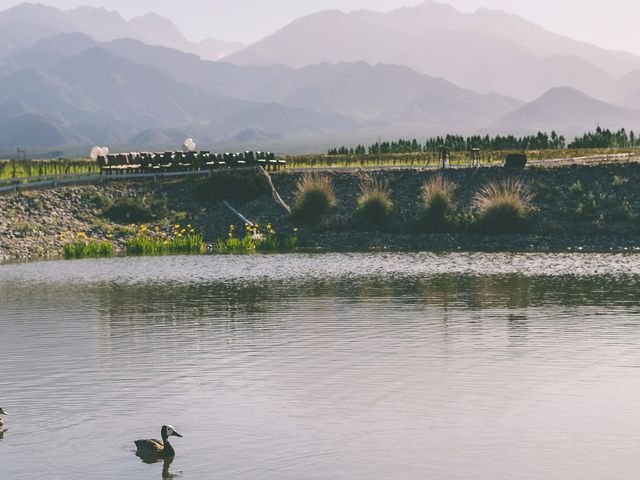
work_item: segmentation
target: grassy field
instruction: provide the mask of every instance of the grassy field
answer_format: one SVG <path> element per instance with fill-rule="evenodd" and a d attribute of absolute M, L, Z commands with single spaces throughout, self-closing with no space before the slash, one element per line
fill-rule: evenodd
<path fill-rule="evenodd" d="M 438 165 L 439 153 L 404 153 L 402 154 L 330 155 L 316 154 L 292 155 L 283 157 L 287 162 L 287 166 L 291 168 L 336 168 L 390 166 L 402 166 L 413 167 Z M 54 159 L 50 160 L 0 160 L 0 181 L 17 180 L 30 177 L 46 177 L 56 175 L 91 174 L 99 173 L 100 169 L 95 161 L 83 159 Z M 625 149 L 572 149 L 531 151 L 527 152 L 529 160 L 540 160 L 570 158 L 586 156 L 611 155 L 622 153 L 633 153 L 640 154 L 640 148 L 627 148 Z M 508 153 L 522 153 L 514 151 L 482 151 L 481 156 L 481 164 L 502 164 Z M 451 165 L 467 165 L 470 161 L 470 152 L 450 152 Z"/>
<path fill-rule="evenodd" d="M 5 180 L 18 179 L 28 177 L 34 177 L 71 174 L 76 174 L 99 173 L 99 167 L 95 161 L 87 160 L 82 160 L 59 159 L 55 160 L 0 160 L 0 180 Z"/>
<path fill-rule="evenodd" d="M 438 166 L 439 158 L 439 153 L 402 153 L 404 154 L 328 155 L 301 155 L 284 157 L 287 161 L 287 166 L 294 168 L 361 167 L 390 166 Z M 619 154 L 624 153 L 633 153 L 640 154 L 640 148 L 628 148 L 624 149 L 573 149 L 526 151 L 529 160 L 543 160 Z M 509 153 L 521 153 L 521 151 L 482 151 L 481 156 L 481 164 L 501 164 Z M 450 152 L 451 165 L 468 165 L 470 161 L 470 152 Z"/>

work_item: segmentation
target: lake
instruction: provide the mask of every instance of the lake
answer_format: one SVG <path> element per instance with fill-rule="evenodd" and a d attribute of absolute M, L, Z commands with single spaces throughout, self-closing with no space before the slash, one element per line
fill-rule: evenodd
<path fill-rule="evenodd" d="M 0 434 L 0 472 L 9 480 L 34 479 L 297 479 L 636 479 L 640 466 L 640 255 L 552 254 L 407 254 L 376 253 L 136 258 L 0 265 L 0 403 L 8 412 L 5 434 Z M 178 454 L 172 464 L 145 464 L 134 454 L 134 439 L 159 437 L 161 424 L 172 424 L 184 437 L 171 440 Z"/>

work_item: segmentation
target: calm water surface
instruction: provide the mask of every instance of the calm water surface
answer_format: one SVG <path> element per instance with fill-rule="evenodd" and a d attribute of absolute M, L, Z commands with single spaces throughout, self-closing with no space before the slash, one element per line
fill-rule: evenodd
<path fill-rule="evenodd" d="M 640 256 L 608 255 L 383 254 L 153 258 L 0 265 L 0 403 L 9 413 L 6 432 L 0 435 L 0 476 L 4 479 L 160 479 L 324 479 L 637 479 L 640 467 Z M 172 441 L 178 453 L 172 465 L 144 464 L 134 454 L 133 439 L 158 437 L 161 424 L 170 423 L 185 436 Z"/>

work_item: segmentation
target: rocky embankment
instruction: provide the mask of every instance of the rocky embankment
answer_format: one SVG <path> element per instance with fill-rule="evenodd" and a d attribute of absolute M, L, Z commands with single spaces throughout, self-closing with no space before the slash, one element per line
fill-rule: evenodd
<path fill-rule="evenodd" d="M 525 235 L 487 236 L 464 230 L 444 235 L 422 234 L 415 226 L 416 205 L 421 185 L 435 172 L 417 169 L 393 170 L 373 172 L 326 172 L 332 179 L 338 200 L 338 205 L 333 220 L 323 228 L 299 226 L 300 246 L 307 249 L 344 250 L 390 249 L 395 250 L 490 250 L 551 251 L 581 250 L 590 251 L 636 251 L 640 243 L 640 163 L 608 163 L 599 165 L 574 165 L 550 167 L 534 167 L 515 173 L 496 168 L 450 170 L 443 173 L 457 185 L 456 199 L 463 212 L 470 213 L 472 197 L 486 182 L 515 175 L 522 178 L 535 193 L 530 233 Z M 241 223 L 214 195 L 202 195 L 210 187 L 205 179 L 189 179 L 160 182 L 119 182 L 27 192 L 0 197 L 0 260 L 61 256 L 65 239 L 80 232 L 98 240 L 109 239 L 120 252 L 127 238 L 135 230 L 130 223 L 104 216 L 105 205 L 127 199 L 154 204 L 149 199 L 162 199 L 167 209 L 145 223 L 151 225 L 192 224 L 201 231 L 210 245 L 227 235 L 229 224 L 233 223 L 242 228 Z M 383 229 L 376 230 L 357 225 L 353 220 L 360 182 L 366 175 L 381 176 L 389 182 L 395 207 L 393 221 Z M 278 232 L 287 233 L 295 226 L 281 208 L 273 202 L 268 192 L 249 199 L 240 194 L 230 202 L 251 220 L 262 224 L 271 223 Z M 285 201 L 290 204 L 301 173 L 283 172 L 273 175 L 273 182 Z"/>

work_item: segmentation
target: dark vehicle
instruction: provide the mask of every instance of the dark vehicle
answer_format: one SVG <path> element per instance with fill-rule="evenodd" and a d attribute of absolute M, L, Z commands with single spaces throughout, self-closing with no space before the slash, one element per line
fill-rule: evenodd
<path fill-rule="evenodd" d="M 527 158 L 526 154 L 508 154 L 504 164 L 504 168 L 513 169 L 524 169 L 527 163 Z"/>

